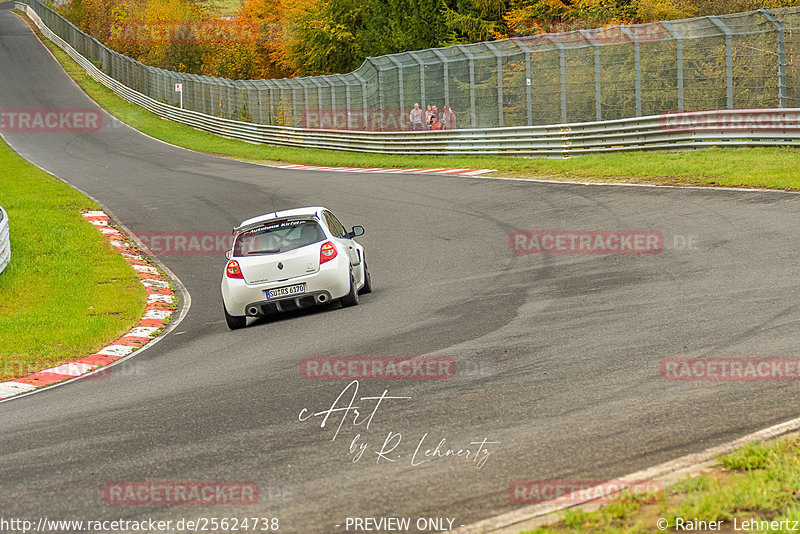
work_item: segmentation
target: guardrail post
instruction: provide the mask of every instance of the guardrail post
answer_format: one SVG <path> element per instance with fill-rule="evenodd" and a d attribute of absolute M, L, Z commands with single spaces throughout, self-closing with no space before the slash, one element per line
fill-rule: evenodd
<path fill-rule="evenodd" d="M 672 35 L 676 42 L 676 57 L 677 79 L 678 103 L 678 110 L 682 112 L 684 109 L 684 86 L 683 63 L 683 47 L 682 36 L 673 25 L 666 21 L 661 21 L 660 24 Z"/>
<path fill-rule="evenodd" d="M 641 82 L 640 50 L 640 44 L 637 39 L 632 33 L 629 28 L 625 26 L 621 26 L 622 30 L 631 41 L 634 47 L 634 61 L 635 83 L 635 94 L 636 116 L 638 117 L 642 116 Z"/>
<path fill-rule="evenodd" d="M 566 79 L 565 48 L 562 43 L 558 42 L 553 35 L 546 34 L 547 38 L 555 45 L 559 52 L 560 78 L 561 108 L 561 116 L 562 124 L 567 122 L 566 90 Z"/>
<path fill-rule="evenodd" d="M 420 84 L 420 98 L 421 106 L 423 110 L 426 108 L 426 99 L 425 76 L 425 66 L 423 61 L 413 52 L 409 52 L 409 55 L 417 62 L 419 66 Z"/>
<path fill-rule="evenodd" d="M 729 27 L 722 22 L 717 16 L 709 16 L 708 19 L 718 27 L 722 31 L 725 36 L 726 60 L 726 91 L 727 109 L 733 109 L 733 91 L 732 68 L 732 33 Z"/>
<path fill-rule="evenodd" d="M 456 45 L 459 50 L 468 58 L 469 70 L 470 104 L 471 127 L 476 129 L 477 125 L 476 109 L 475 96 L 475 74 L 474 57 L 465 45 Z"/>
<path fill-rule="evenodd" d="M 499 127 L 504 127 L 504 109 L 503 86 L 502 54 L 493 43 L 488 42 L 484 44 L 493 52 L 496 57 L 497 65 L 497 80 L 498 84 L 497 89 L 498 111 L 498 123 Z"/>
<path fill-rule="evenodd" d="M 777 32 L 778 83 L 778 94 L 779 108 L 786 108 L 786 65 L 785 42 L 785 32 L 783 24 L 766 8 L 760 8 L 758 11 L 773 24 Z"/>

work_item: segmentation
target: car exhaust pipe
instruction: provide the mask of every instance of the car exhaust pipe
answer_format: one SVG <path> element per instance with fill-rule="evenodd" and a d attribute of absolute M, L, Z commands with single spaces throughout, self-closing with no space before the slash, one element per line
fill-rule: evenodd
<path fill-rule="evenodd" d="M 253 316 L 259 315 L 260 313 L 260 309 L 258 306 L 252 305 L 254 306 L 249 306 L 247 309 L 247 314 Z"/>
<path fill-rule="evenodd" d="M 327 297 L 325 294 L 322 294 L 318 295 L 317 299 L 319 303 L 323 303 L 327 301 Z"/>

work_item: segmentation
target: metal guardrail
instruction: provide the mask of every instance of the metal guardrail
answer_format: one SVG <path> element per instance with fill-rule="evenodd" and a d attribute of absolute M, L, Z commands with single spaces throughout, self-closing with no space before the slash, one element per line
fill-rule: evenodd
<path fill-rule="evenodd" d="M 537 126 L 409 132 L 386 132 L 307 129 L 243 122 L 209 115 L 160 102 L 128 87 L 110 77 L 47 27 L 32 8 L 25 3 L 17 2 L 15 7 L 25 12 L 47 38 L 51 39 L 87 71 L 90 76 L 123 98 L 144 108 L 163 118 L 222 136 L 254 143 L 307 148 L 317 148 L 374 153 L 450 155 L 461 154 L 562 157 L 593 153 L 633 150 L 688 150 L 713 146 L 728 146 L 743 147 L 800 145 L 800 108 L 682 112 L 614 120 Z"/>
<path fill-rule="evenodd" d="M 9 228 L 9 220 L 7 212 L 0 206 L 0 273 L 2 273 L 10 261 L 11 255 L 10 231 Z"/>

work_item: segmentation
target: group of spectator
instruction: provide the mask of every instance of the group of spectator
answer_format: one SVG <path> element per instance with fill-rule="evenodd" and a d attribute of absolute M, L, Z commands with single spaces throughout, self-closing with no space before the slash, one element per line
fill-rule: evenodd
<path fill-rule="evenodd" d="M 445 105 L 443 109 L 439 110 L 436 105 L 428 105 L 425 110 L 421 109 L 419 103 L 415 103 L 413 108 L 410 112 L 409 118 L 412 130 L 448 130 L 456 128 L 456 119 L 455 114 L 449 106 Z"/>

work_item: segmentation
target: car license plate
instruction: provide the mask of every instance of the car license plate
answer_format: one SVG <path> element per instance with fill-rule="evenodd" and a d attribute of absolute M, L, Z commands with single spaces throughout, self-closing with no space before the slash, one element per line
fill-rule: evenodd
<path fill-rule="evenodd" d="M 266 290 L 265 289 L 266 298 L 271 299 L 279 297 L 295 295 L 296 294 L 304 293 L 305 291 L 306 283 L 299 284 Z"/>

